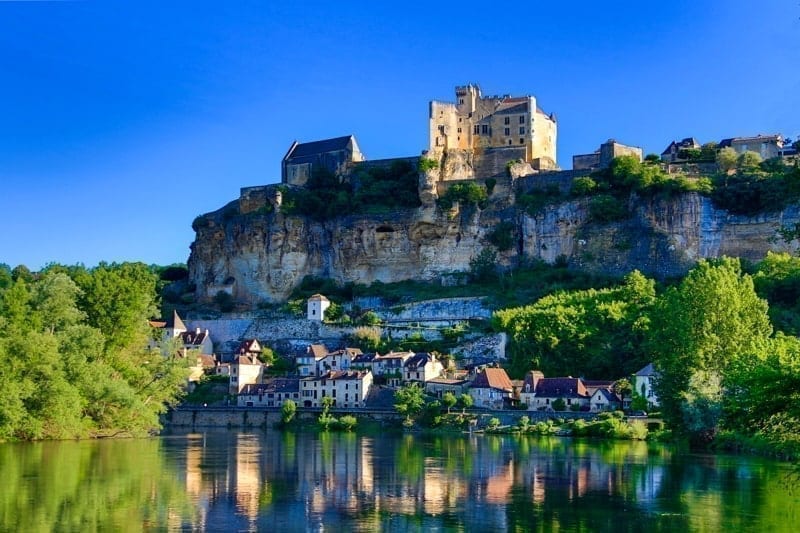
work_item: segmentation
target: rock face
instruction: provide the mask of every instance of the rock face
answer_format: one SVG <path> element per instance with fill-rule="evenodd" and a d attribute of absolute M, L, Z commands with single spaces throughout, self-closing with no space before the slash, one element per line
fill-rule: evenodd
<path fill-rule="evenodd" d="M 586 199 L 572 200 L 545 209 L 534 217 L 513 206 L 513 198 L 494 198 L 487 209 L 472 207 L 441 210 L 430 200 L 420 208 L 387 215 L 351 215 L 324 222 L 277 212 L 262 213 L 258 211 L 242 214 L 234 202 L 201 218 L 195 223 L 196 237 L 187 266 L 199 300 L 210 300 L 220 289 L 231 293 L 236 300 L 253 304 L 265 301 L 283 301 L 306 275 L 331 278 L 337 281 L 363 283 L 445 279 L 450 273 L 468 271 L 470 260 L 490 245 L 489 234 L 502 221 L 513 223 L 516 247 L 497 255 L 502 266 L 512 265 L 522 257 L 550 262 L 567 261 L 569 265 L 599 272 L 622 274 L 636 268 L 651 276 L 664 277 L 685 273 L 698 259 L 730 255 L 758 261 L 769 250 L 790 250 L 776 231 L 800 222 L 800 207 L 795 204 L 782 211 L 750 217 L 732 215 L 714 207 L 709 199 L 691 192 L 668 199 L 630 198 L 630 218 L 610 224 L 591 223 Z"/>

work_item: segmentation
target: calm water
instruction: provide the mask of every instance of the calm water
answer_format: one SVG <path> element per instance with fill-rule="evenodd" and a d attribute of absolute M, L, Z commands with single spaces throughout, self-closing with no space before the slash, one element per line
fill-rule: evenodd
<path fill-rule="evenodd" d="M 567 439 L 533 437 L 376 435 L 216 431 L 174 434 L 154 439 L 0 445 L 0 531 L 208 530 L 213 531 L 377 531 L 436 530 L 497 531 L 796 531 L 800 520 L 800 480 L 789 465 L 756 458 L 680 454 L 660 445 L 637 442 L 578 442 Z"/>

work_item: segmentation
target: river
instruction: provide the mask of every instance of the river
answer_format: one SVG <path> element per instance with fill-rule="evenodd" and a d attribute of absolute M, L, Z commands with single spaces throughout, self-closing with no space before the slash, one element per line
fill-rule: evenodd
<path fill-rule="evenodd" d="M 397 433 L 362 434 L 218 430 L 167 434 L 153 439 L 0 444 L 0 531 L 130 531 L 151 530 L 204 531 L 616 531 L 796 531 L 800 520 L 800 476 L 789 464 L 754 457 L 690 454 L 661 444 L 624 441 L 583 441 L 561 438 L 449 435 L 428 436 Z"/>

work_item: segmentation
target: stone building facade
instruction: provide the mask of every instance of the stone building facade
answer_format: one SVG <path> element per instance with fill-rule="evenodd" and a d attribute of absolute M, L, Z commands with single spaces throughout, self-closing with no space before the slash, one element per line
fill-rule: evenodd
<path fill-rule="evenodd" d="M 484 97 L 478 85 L 456 86 L 456 102 L 431 101 L 429 108 L 429 155 L 438 159 L 448 151 L 461 151 L 470 154 L 480 154 L 490 148 L 524 147 L 524 159 L 537 169 L 556 169 L 556 147 L 557 125 L 555 116 L 540 109 L 534 96 L 513 97 L 509 95 Z"/>
<path fill-rule="evenodd" d="M 323 169 L 336 174 L 344 174 L 352 164 L 363 161 L 364 158 L 353 135 L 334 138 L 304 143 L 293 142 L 282 161 L 282 183 L 289 185 L 304 186 L 315 170 Z"/>
<path fill-rule="evenodd" d="M 641 163 L 643 156 L 643 150 L 639 147 L 625 145 L 617 142 L 613 138 L 600 145 L 599 149 L 593 153 L 589 154 L 573 155 L 573 170 L 594 170 L 607 168 L 610 165 L 614 158 L 626 155 L 636 157 Z"/>

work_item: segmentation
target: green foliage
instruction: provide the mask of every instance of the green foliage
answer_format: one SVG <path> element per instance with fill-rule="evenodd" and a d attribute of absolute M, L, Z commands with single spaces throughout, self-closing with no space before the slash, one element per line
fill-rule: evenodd
<path fill-rule="evenodd" d="M 738 161 L 738 154 L 732 147 L 724 147 L 717 152 L 716 159 L 717 164 L 721 171 L 727 172 L 736 168 Z"/>
<path fill-rule="evenodd" d="M 500 426 L 500 422 L 499 418 L 495 417 L 491 417 L 493 418 L 490 418 L 487 424 L 487 429 L 491 430 L 495 430 Z"/>
<path fill-rule="evenodd" d="M 727 373 L 763 351 L 772 330 L 767 313 L 767 303 L 756 295 L 751 277 L 741 272 L 739 260 L 726 258 L 713 262 L 702 260 L 678 286 L 669 289 L 658 300 L 652 312 L 651 326 L 646 345 L 661 375 L 655 385 L 664 418 L 672 427 L 686 432 L 699 442 L 708 441 L 716 434 L 719 415 L 720 389 L 724 384 Z"/>
<path fill-rule="evenodd" d="M 472 407 L 474 403 L 474 401 L 472 397 L 468 394 L 462 394 L 459 398 L 459 402 L 460 404 L 463 409 L 468 409 Z"/>
<path fill-rule="evenodd" d="M 439 164 L 437 160 L 429 158 L 424 157 L 420 157 L 419 161 L 418 166 L 420 172 L 427 172 L 432 170 L 436 170 L 439 168 Z"/>
<path fill-rule="evenodd" d="M 786 166 L 781 162 L 768 161 L 759 165 L 755 163 L 756 157 L 748 156 L 738 167 L 735 173 L 722 172 L 713 177 L 713 190 L 711 197 L 716 206 L 735 214 L 750 215 L 762 212 L 772 212 L 777 211 L 800 199 L 800 166 Z"/>
<path fill-rule="evenodd" d="M 395 401 L 394 406 L 398 413 L 406 417 L 406 421 L 412 424 L 415 416 L 420 413 L 425 404 L 424 391 L 417 383 L 411 383 L 397 390 L 394 396 Z"/>
<path fill-rule="evenodd" d="M 591 198 L 589 202 L 589 216 L 592 221 L 602 224 L 622 220 L 629 217 L 630 213 L 623 201 L 611 195 L 603 194 Z"/>
<path fill-rule="evenodd" d="M 769 303 L 769 311 L 770 319 L 775 328 L 788 334 L 796 335 L 800 334 L 800 258 L 794 257 L 786 253 L 778 253 L 768 252 L 767 256 L 758 264 L 753 275 L 754 288 L 759 296 L 766 299 Z"/>
<path fill-rule="evenodd" d="M 571 194 L 575 196 L 585 196 L 594 193 L 598 186 L 596 181 L 590 177 L 586 176 L 576 178 L 573 180 L 571 188 Z"/>
<path fill-rule="evenodd" d="M 0 290 L 0 440 L 60 439 L 123 433 L 141 435 L 159 427 L 159 415 L 181 395 L 188 372 L 187 360 L 145 352 L 149 334 L 146 320 L 154 314 L 156 277 L 145 265 L 138 263 L 102 264 L 93 269 L 51 265 L 37 276 L 16 275 L 14 283 Z"/>
<path fill-rule="evenodd" d="M 455 406 L 458 400 L 454 393 L 450 392 L 445 392 L 442 396 L 441 401 L 442 405 L 446 408 L 448 413 L 450 412 L 451 408 Z"/>
<path fill-rule="evenodd" d="M 615 288 L 560 292 L 547 296 L 528 306 L 504 309 L 494 313 L 492 319 L 493 329 L 508 333 L 510 342 L 507 351 L 511 361 L 509 369 L 512 374 L 519 376 L 532 369 L 540 369 L 547 375 L 581 375 L 606 377 L 631 374 L 649 362 L 649 354 L 641 347 L 649 323 L 647 315 L 655 300 L 654 282 L 635 271 L 626 277 L 623 284 Z"/>
<path fill-rule="evenodd" d="M 557 399 L 553 401 L 551 405 L 554 411 L 556 411 L 560 412 L 565 410 L 566 408 L 566 404 L 565 400 L 561 398 L 557 398 Z"/>
<path fill-rule="evenodd" d="M 367 311 L 358 318 L 358 324 L 365 326 L 376 326 L 380 325 L 382 321 L 380 317 L 373 311 Z"/>
<path fill-rule="evenodd" d="M 522 194 L 516 195 L 516 204 L 524 210 L 528 214 L 532 216 L 541 212 L 546 206 L 558 203 L 564 200 L 565 196 L 561 192 L 557 185 L 550 185 L 543 189 L 539 188 L 535 188 Z"/>
<path fill-rule="evenodd" d="M 355 328 L 349 338 L 351 343 L 363 351 L 368 352 L 378 351 L 381 346 L 381 331 L 378 327 L 364 326 Z"/>
<path fill-rule="evenodd" d="M 496 276 L 497 272 L 497 255 L 495 251 L 489 248 L 484 248 L 479 254 L 470 260 L 470 275 L 473 280 L 477 282 L 485 282 L 490 280 Z"/>
<path fill-rule="evenodd" d="M 352 431 L 356 426 L 358 421 L 355 416 L 349 415 L 345 415 L 339 418 L 338 423 L 340 428 L 346 431 Z"/>
<path fill-rule="evenodd" d="M 283 403 L 281 407 L 281 421 L 283 425 L 288 424 L 293 421 L 296 415 L 297 406 L 295 402 L 290 399 L 286 399 Z"/>
<path fill-rule="evenodd" d="M 437 201 L 440 207 L 444 209 L 450 209 L 454 204 L 459 203 L 462 207 L 473 206 L 484 207 L 488 197 L 486 189 L 474 182 L 457 183 L 451 185 Z"/>
<path fill-rule="evenodd" d="M 499 251 L 506 251 L 510 249 L 514 246 L 516 235 L 516 227 L 514 223 L 507 221 L 499 222 L 488 235 L 488 239 Z"/>

